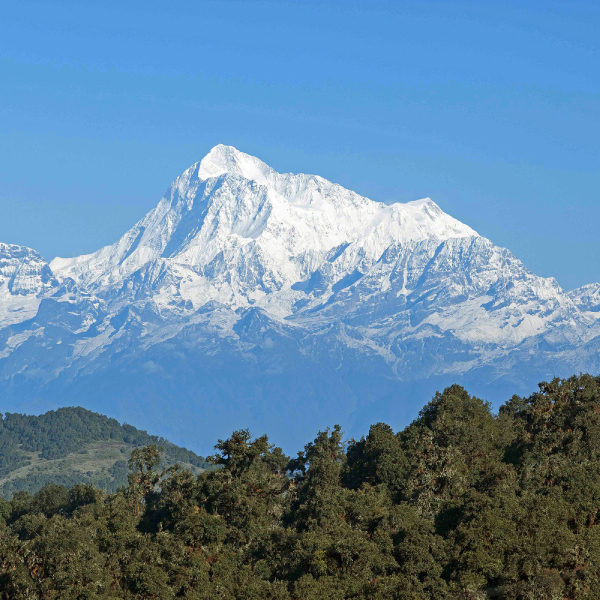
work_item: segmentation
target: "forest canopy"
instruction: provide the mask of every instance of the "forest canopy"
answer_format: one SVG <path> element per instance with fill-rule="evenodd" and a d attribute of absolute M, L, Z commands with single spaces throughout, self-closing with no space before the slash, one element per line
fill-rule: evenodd
<path fill-rule="evenodd" d="M 196 475 L 177 467 L 161 468 L 161 449 L 155 444 L 132 451 L 128 485 L 111 494 L 87 485 L 49 485 L 33 495 L 20 491 L 9 501 L 0 501 L 0 590 L 10 599 L 150 598 L 323 600 L 352 598 L 395 599 L 575 599 L 600 597 L 600 378 L 584 375 L 540 384 L 540 391 L 527 398 L 515 396 L 493 415 L 490 405 L 455 385 L 436 395 L 414 422 L 398 433 L 385 423 L 374 424 L 364 439 L 345 441 L 339 426 L 322 432 L 292 459 L 262 436 L 255 438 L 245 429 L 216 444 L 212 464 L 219 467 Z"/>

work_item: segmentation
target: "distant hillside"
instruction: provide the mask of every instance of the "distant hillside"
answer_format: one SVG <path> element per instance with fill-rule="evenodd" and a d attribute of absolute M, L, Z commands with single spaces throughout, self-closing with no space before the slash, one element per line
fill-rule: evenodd
<path fill-rule="evenodd" d="M 81 483 L 90 483 L 112 492 L 127 484 L 127 461 L 134 447 L 156 444 L 165 448 L 164 459 L 167 466 L 178 463 L 198 474 L 208 466 L 204 458 L 186 449 L 177 446 L 160 437 L 153 436 L 128 424 L 121 425 L 114 419 L 78 407 L 74 408 L 62 408 L 36 417 L 13 413 L 0 414 L 0 497 L 9 498 L 16 492 L 23 490 L 34 493 L 50 482 L 69 486 Z"/>

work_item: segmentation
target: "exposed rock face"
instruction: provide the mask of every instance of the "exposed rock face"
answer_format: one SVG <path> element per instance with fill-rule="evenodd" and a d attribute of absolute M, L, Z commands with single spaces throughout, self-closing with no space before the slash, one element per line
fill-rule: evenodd
<path fill-rule="evenodd" d="M 226 435 L 231 427 L 258 424 L 261 430 L 276 426 L 278 419 L 292 428 L 294 439 L 307 439 L 302 427 L 324 427 L 345 416 L 350 431 L 360 430 L 360 418 L 405 418 L 429 398 L 401 396 L 410 388 L 427 394 L 445 383 L 458 379 L 499 400 L 506 384 L 526 389 L 541 378 L 599 369 L 600 284 L 565 293 L 554 280 L 535 276 L 513 255 L 446 214 L 431 199 L 388 205 L 372 201 L 317 176 L 276 173 L 261 161 L 227 146 L 218 146 L 174 181 L 160 203 L 116 243 L 84 257 L 54 259 L 49 267 L 34 250 L 0 244 L 0 378 L 8 396 L 17 399 L 25 393 L 43 403 L 78 403 L 128 419 L 143 404 L 147 426 L 195 448 L 192 432 Z M 157 406 L 169 402 L 186 408 L 189 418 L 165 423 Z"/>

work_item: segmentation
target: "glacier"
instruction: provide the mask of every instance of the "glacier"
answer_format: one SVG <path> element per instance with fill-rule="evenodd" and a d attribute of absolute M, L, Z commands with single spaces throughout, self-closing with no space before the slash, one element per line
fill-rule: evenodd
<path fill-rule="evenodd" d="M 4 410 L 38 412 L 59 406 L 81 405 L 143 427 L 204 453 L 215 440 L 242 426 L 272 434 L 276 442 L 288 447 L 306 440 L 316 431 L 340 421 L 348 435 L 360 436 L 373 421 L 384 420 L 398 428 L 410 421 L 436 390 L 456 381 L 497 405 L 511 394 L 532 392 L 537 381 L 584 371 L 598 373 L 600 361 L 600 283 L 565 292 L 554 279 L 538 277 L 507 249 L 501 248 L 441 210 L 430 198 L 392 205 L 373 201 L 316 175 L 278 173 L 263 162 L 232 147 L 220 145 L 174 180 L 156 207 L 113 244 L 85 256 L 53 259 L 49 264 L 33 249 L 0 243 L 0 392 Z"/>

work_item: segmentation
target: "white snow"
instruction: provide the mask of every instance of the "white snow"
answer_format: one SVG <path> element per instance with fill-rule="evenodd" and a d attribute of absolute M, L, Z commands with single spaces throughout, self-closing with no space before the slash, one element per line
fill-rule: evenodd
<path fill-rule="evenodd" d="M 132 352 L 175 337 L 188 326 L 197 326 L 195 338 L 185 341 L 189 345 L 208 344 L 210 352 L 217 352 L 218 340 L 234 345 L 239 338 L 232 328 L 243 310 L 256 306 L 275 322 L 301 332 L 306 354 L 318 340 L 332 335 L 341 347 L 386 361 L 396 374 L 411 368 L 398 348 L 409 341 L 450 339 L 471 349 L 469 357 L 443 359 L 436 355 L 419 357 L 419 363 L 442 372 L 461 372 L 507 355 L 526 341 L 544 339 L 544 343 L 582 345 L 600 335 L 600 283 L 565 293 L 553 278 L 544 279 L 530 272 L 517 258 L 442 211 L 430 198 L 389 205 L 366 198 L 316 175 L 278 173 L 258 159 L 228 146 L 218 145 L 174 181 L 158 204 L 118 241 L 91 254 L 70 258 L 56 258 L 48 265 L 32 250 L 0 243 L 0 328 L 35 317 L 42 299 L 50 298 L 73 307 L 67 314 L 57 309 L 47 317 L 54 324 L 43 335 L 57 335 L 52 348 L 61 344 L 60 329 L 78 337 L 63 365 L 93 365 L 109 346 Z M 0 358 L 10 356 L 19 345 L 32 343 L 31 332 L 7 337 Z M 118 330 L 127 321 L 129 330 Z M 65 288 L 56 295 L 60 282 Z M 240 343 L 241 353 L 249 347 Z"/>
<path fill-rule="evenodd" d="M 352 256 L 346 268 L 354 268 L 363 255 L 372 261 L 376 260 L 390 244 L 416 240 L 477 236 L 475 231 L 446 214 L 430 199 L 388 205 L 370 200 L 319 177 L 308 175 L 279 174 L 256 158 L 226 146 L 216 146 L 203 160 L 186 170 L 172 185 L 157 207 L 114 244 L 92 254 L 69 259 L 56 258 L 50 263 L 53 270 L 60 278 L 71 277 L 86 290 L 96 292 L 118 285 L 144 265 L 160 258 L 201 271 L 221 254 L 226 263 L 242 261 L 246 270 L 254 266 L 268 289 L 291 285 L 322 262 L 326 254 L 341 244 L 353 245 L 343 253 Z"/>

